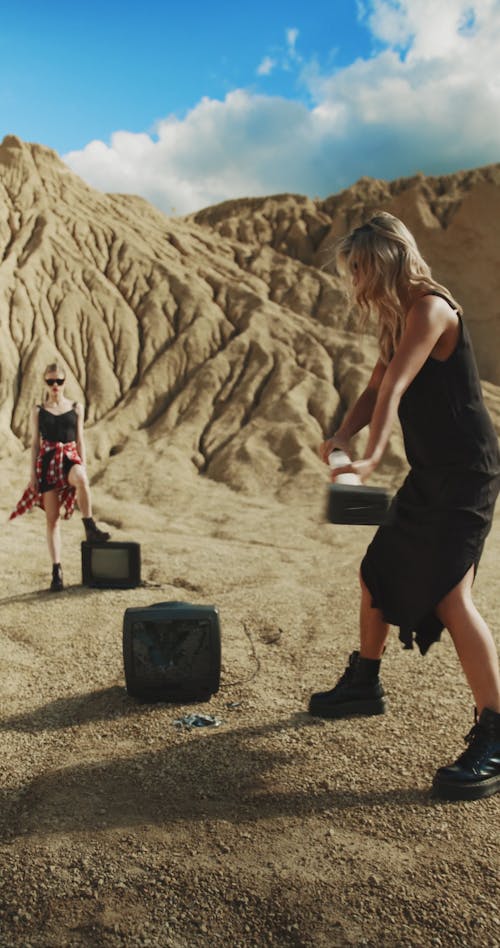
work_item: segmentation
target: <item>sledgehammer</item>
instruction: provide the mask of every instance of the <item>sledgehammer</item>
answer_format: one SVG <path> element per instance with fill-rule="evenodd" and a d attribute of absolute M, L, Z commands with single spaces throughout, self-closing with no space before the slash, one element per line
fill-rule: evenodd
<path fill-rule="evenodd" d="M 353 473 L 344 473 L 337 476 L 334 483 L 329 486 L 328 496 L 327 515 L 329 522 L 342 524 L 365 525 L 377 525 L 384 522 L 392 499 L 384 488 L 364 486 L 359 477 Z M 333 470 L 350 464 L 351 460 L 346 453 L 338 449 L 334 449 L 328 457 L 329 466 Z"/>

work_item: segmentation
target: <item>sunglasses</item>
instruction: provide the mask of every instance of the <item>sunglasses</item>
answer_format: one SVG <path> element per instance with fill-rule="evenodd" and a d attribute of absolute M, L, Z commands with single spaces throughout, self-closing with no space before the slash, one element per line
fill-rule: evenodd
<path fill-rule="evenodd" d="M 56 385 L 61 386 L 65 383 L 65 379 L 55 378 L 51 379 L 45 379 L 46 385 L 51 386 Z"/>

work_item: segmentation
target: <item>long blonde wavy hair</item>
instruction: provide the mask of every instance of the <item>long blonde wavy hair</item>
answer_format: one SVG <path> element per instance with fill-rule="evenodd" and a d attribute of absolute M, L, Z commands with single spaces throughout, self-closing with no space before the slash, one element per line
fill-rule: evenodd
<path fill-rule="evenodd" d="M 372 314 L 377 318 L 379 348 L 382 359 L 386 364 L 390 361 L 404 331 L 407 313 L 416 298 L 432 291 L 445 297 L 458 312 L 463 311 L 448 289 L 434 280 L 430 268 L 419 252 L 415 239 L 403 222 L 388 212 L 380 211 L 339 241 L 336 247 L 336 260 L 338 268 L 343 275 L 350 273 L 353 279 L 352 298 L 362 312 L 362 329 Z"/>

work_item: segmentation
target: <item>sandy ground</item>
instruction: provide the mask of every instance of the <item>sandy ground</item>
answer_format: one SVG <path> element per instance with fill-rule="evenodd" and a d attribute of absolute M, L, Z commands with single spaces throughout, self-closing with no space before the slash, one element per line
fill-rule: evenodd
<path fill-rule="evenodd" d="M 394 634 L 384 659 L 383 678 L 390 702 L 386 716 L 337 722 L 314 721 L 306 713 L 309 692 L 334 683 L 357 639 L 357 567 L 373 528 L 325 525 L 323 490 L 300 505 L 240 495 L 199 478 L 159 478 L 144 503 L 121 499 L 119 486 L 128 462 L 122 455 L 93 489 L 97 510 L 117 538 L 138 540 L 142 546 L 144 587 L 125 591 L 95 590 L 81 587 L 79 518 L 63 525 L 66 591 L 56 596 L 47 592 L 48 564 L 41 512 L 4 526 L 1 550 L 0 640 L 2 749 L 0 829 L 0 946 L 10 946 L 250 946 L 463 946 L 482 948 L 500 945 L 498 834 L 500 796 L 473 803 L 444 804 L 431 799 L 429 788 L 435 768 L 455 758 L 472 723 L 472 705 L 448 636 L 425 657 L 401 649 Z M 221 691 L 206 705 L 139 704 L 125 692 L 121 648 L 122 615 L 126 607 L 174 599 L 218 605 L 222 622 L 223 672 Z M 478 575 L 475 599 L 498 636 L 500 522 L 497 516 Z M 2 468 L 4 521 L 24 481 L 17 463 L 5 461 Z M 178 716 L 195 709 L 221 717 L 221 727 L 183 732 L 173 725 Z"/>

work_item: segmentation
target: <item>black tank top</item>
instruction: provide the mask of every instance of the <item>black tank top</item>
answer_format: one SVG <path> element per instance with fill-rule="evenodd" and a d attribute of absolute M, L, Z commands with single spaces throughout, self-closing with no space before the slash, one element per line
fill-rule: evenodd
<path fill-rule="evenodd" d="M 483 400 L 479 376 L 467 327 L 459 315 L 461 327 L 460 337 L 454 352 L 444 361 L 428 358 L 402 397 L 399 408 L 399 413 L 408 461 L 413 469 L 451 468 L 483 472 L 495 477 L 500 471 L 500 459 L 498 438 Z"/>
<path fill-rule="evenodd" d="M 39 431 L 42 438 L 48 441 L 66 443 L 76 441 L 77 433 L 77 415 L 74 404 L 73 408 L 61 414 L 55 414 L 40 406 L 39 413 Z"/>

